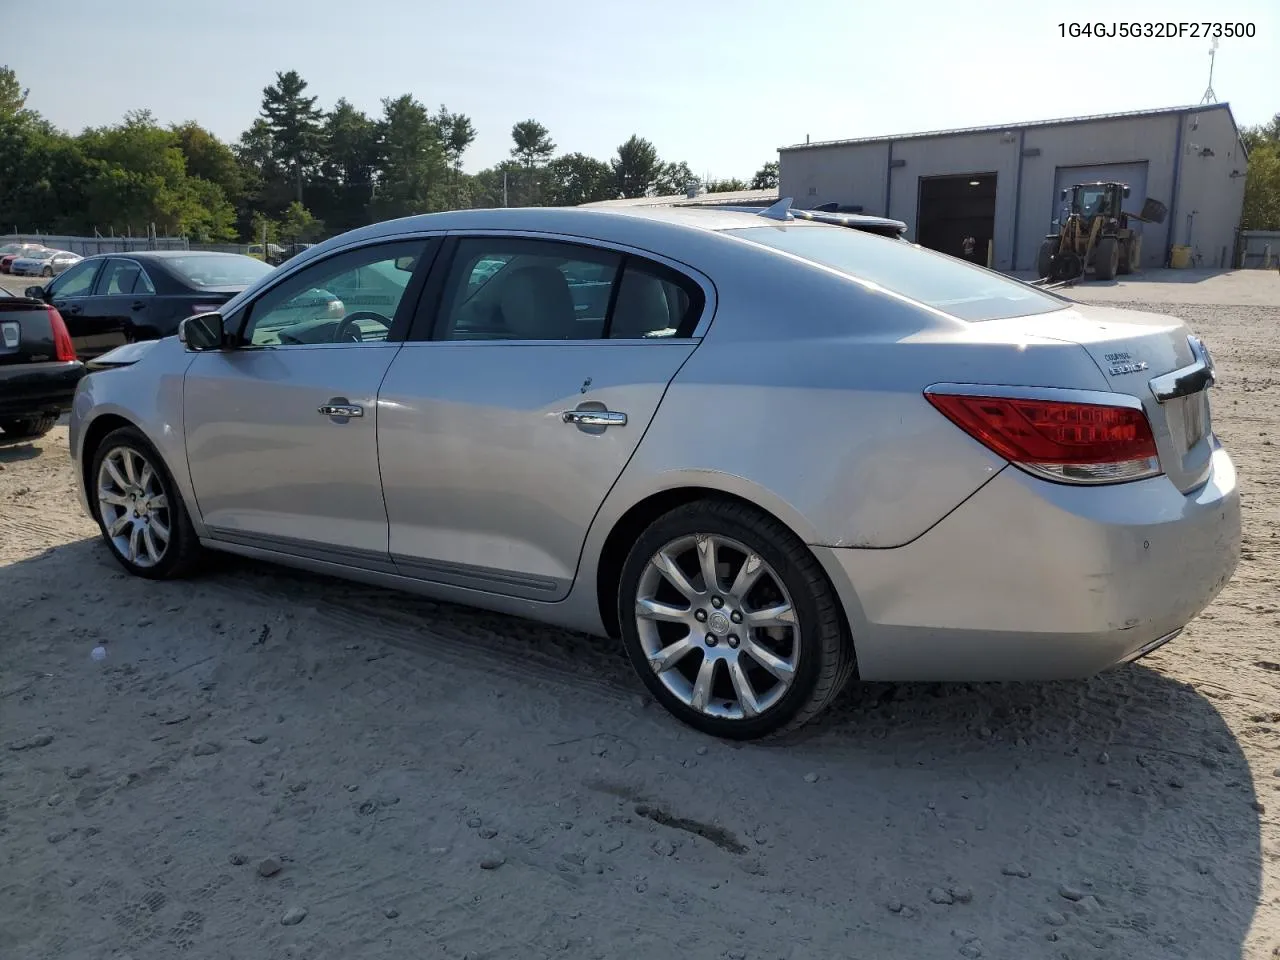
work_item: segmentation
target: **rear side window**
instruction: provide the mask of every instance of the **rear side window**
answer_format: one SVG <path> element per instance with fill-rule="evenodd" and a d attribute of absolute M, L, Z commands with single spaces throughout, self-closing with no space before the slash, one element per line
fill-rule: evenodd
<path fill-rule="evenodd" d="M 191 287 L 200 288 L 226 286 L 248 286 L 273 270 L 270 265 L 250 257 L 233 254 L 194 254 L 170 258 L 165 261 L 167 267 L 179 276 Z"/>
<path fill-rule="evenodd" d="M 841 227 L 799 225 L 753 227 L 725 232 L 818 263 L 969 322 L 1042 314 L 1064 309 L 1070 304 L 996 272 L 918 246 Z"/>
<path fill-rule="evenodd" d="M 139 264 L 135 261 L 113 260 L 109 261 L 98 280 L 96 289 L 100 295 L 114 296 L 119 295 L 133 295 L 145 293 L 154 293 L 154 289 L 146 278 Z"/>
<path fill-rule="evenodd" d="M 612 339 L 642 339 L 690 336 L 702 311 L 704 298 L 701 289 L 688 279 L 664 267 L 628 256 L 610 320 L 608 336 Z"/>

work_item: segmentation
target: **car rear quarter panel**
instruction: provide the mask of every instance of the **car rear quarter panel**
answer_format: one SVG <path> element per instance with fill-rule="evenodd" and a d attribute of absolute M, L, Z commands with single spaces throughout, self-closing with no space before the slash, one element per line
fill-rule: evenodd
<path fill-rule="evenodd" d="M 159 452 L 181 492 L 198 535 L 205 535 L 197 510 L 185 453 L 182 418 L 183 378 L 191 358 L 175 336 L 158 341 L 136 363 L 123 367 L 95 371 L 84 377 L 77 389 L 70 420 L 69 445 L 82 485 L 86 467 L 85 439 L 99 432 L 104 417 L 120 418 L 141 430 Z"/>
<path fill-rule="evenodd" d="M 810 545 L 892 549 L 919 537 L 998 473 L 1006 463 L 946 420 L 923 397 L 925 387 L 941 381 L 1107 389 L 1098 368 L 1079 346 L 1030 336 L 1013 339 L 984 331 L 982 323 L 966 323 L 826 270 L 748 251 L 745 266 L 713 273 L 720 305 L 707 336 L 670 386 L 655 419 L 610 499 L 634 502 L 659 490 L 692 484 L 742 496 L 773 512 Z"/>

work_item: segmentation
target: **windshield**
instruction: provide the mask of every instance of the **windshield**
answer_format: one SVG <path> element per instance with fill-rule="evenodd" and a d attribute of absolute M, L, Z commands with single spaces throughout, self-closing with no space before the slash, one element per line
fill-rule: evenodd
<path fill-rule="evenodd" d="M 1078 187 L 1078 205 L 1081 213 L 1085 218 L 1090 218 L 1096 215 L 1105 215 L 1115 212 L 1108 209 L 1108 189 L 1102 186 Z"/>
<path fill-rule="evenodd" d="M 1039 314 L 1065 309 L 1068 304 L 1033 287 L 990 270 L 911 244 L 841 227 L 767 226 L 730 230 L 725 232 L 827 266 L 969 322 Z"/>
<path fill-rule="evenodd" d="M 45 250 L 35 251 L 27 254 L 27 258 L 39 261 L 44 261 L 53 259 L 58 253 L 58 251 L 50 250 Z"/>
<path fill-rule="evenodd" d="M 239 255 L 194 254 L 190 255 L 165 259 L 165 265 L 194 287 L 248 286 L 273 270 L 272 266 L 254 258 Z"/>

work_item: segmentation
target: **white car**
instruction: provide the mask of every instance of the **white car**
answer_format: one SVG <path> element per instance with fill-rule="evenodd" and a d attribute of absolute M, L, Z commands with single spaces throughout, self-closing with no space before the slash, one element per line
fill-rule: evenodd
<path fill-rule="evenodd" d="M 84 257 L 72 252 L 45 248 L 19 257 L 12 262 L 10 269 L 12 275 L 53 277 L 80 262 Z"/>

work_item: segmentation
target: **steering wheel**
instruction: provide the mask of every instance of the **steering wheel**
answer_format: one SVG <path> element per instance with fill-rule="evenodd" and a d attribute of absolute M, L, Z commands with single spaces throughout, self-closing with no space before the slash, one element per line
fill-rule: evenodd
<path fill-rule="evenodd" d="M 363 335 L 356 324 L 363 320 L 371 320 L 381 324 L 389 330 L 392 323 L 390 319 L 374 311 L 358 311 L 345 316 L 338 326 L 332 338 L 332 342 L 349 342 L 358 343 L 363 341 Z"/>

